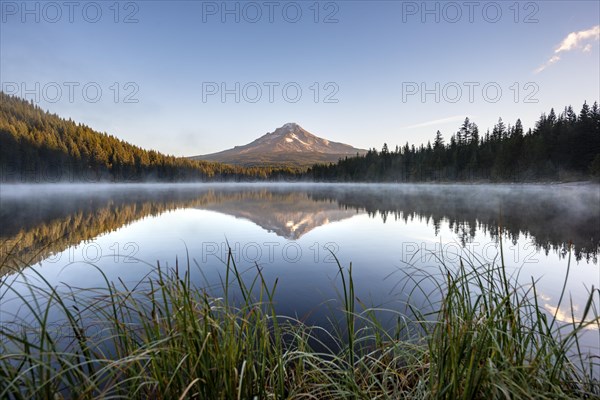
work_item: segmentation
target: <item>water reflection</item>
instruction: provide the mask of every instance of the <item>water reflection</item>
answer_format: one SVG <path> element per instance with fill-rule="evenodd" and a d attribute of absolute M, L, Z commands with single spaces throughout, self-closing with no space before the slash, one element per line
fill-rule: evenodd
<path fill-rule="evenodd" d="M 433 227 L 431 236 L 437 235 L 442 223 L 447 223 L 464 245 L 474 238 L 478 231 L 497 239 L 501 233 L 514 243 L 521 237 L 526 237 L 540 250 L 565 255 L 571 243 L 576 259 L 596 263 L 600 242 L 600 187 L 596 185 L 515 186 L 419 185 L 287 185 L 239 186 L 176 185 L 166 186 L 144 185 L 133 186 L 41 187 L 26 189 L 3 185 L 0 212 L 0 240 L 2 244 L 2 275 L 19 266 L 35 263 L 78 243 L 89 240 L 149 216 L 155 216 L 175 209 L 198 209 L 209 210 L 250 221 L 267 231 L 289 240 L 297 240 L 309 232 L 329 223 L 348 219 L 358 214 L 366 214 L 385 223 L 390 218 L 408 223 L 413 219 L 424 220 Z"/>
<path fill-rule="evenodd" d="M 358 209 L 354 211 L 342 208 L 339 204 L 326 197 L 318 199 L 306 192 L 282 192 L 262 189 L 264 190 L 222 193 L 216 202 L 204 204 L 198 208 L 215 211 L 251 221 L 268 232 L 273 232 L 279 236 L 291 240 L 296 240 L 316 228 L 329 223 L 343 220 L 351 217 L 362 211 Z"/>
<path fill-rule="evenodd" d="M 488 234 L 497 239 L 501 230 L 513 244 L 522 236 L 529 239 L 547 254 L 552 250 L 564 256 L 570 243 L 577 260 L 585 259 L 596 263 L 600 242 L 600 185 L 557 185 L 553 186 L 533 185 L 476 185 L 416 185 L 407 187 L 381 186 L 373 190 L 351 187 L 325 194 L 313 193 L 313 199 L 334 199 L 343 207 L 367 212 L 371 216 L 380 215 L 384 223 L 389 218 L 402 219 L 406 222 L 413 218 L 423 219 L 433 224 L 435 236 L 439 233 L 441 223 L 445 220 L 464 245 L 474 238 L 477 231 Z"/>

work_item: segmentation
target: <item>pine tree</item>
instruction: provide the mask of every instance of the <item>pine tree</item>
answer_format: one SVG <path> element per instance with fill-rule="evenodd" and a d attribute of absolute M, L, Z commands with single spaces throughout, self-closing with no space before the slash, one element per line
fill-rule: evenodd
<path fill-rule="evenodd" d="M 457 133 L 457 141 L 459 145 L 465 144 L 469 143 L 470 139 L 470 122 L 468 117 L 466 117 L 461 127 Z"/>
<path fill-rule="evenodd" d="M 523 137 L 524 132 L 523 131 L 523 127 L 520 118 L 516 121 L 514 129 L 513 136 L 518 137 Z"/>
<path fill-rule="evenodd" d="M 494 127 L 492 133 L 492 139 L 497 141 L 503 139 L 506 135 L 506 127 L 504 123 L 500 117 L 497 124 Z"/>
<path fill-rule="evenodd" d="M 579 119 L 582 123 L 587 124 L 591 117 L 590 107 L 588 106 L 587 102 L 584 102 L 584 103 L 581 110 L 579 115 Z"/>
<path fill-rule="evenodd" d="M 569 125 L 573 126 L 576 124 L 577 120 L 577 116 L 574 111 L 571 105 L 570 104 L 567 108 L 566 113 L 566 120 Z"/>
<path fill-rule="evenodd" d="M 479 132 L 478 125 L 475 123 L 471 123 L 470 128 L 471 144 L 478 145 L 479 143 Z"/>
<path fill-rule="evenodd" d="M 444 145 L 444 140 L 442 135 L 440 131 L 438 129 L 434 140 L 434 149 L 437 151 L 443 149 Z"/>

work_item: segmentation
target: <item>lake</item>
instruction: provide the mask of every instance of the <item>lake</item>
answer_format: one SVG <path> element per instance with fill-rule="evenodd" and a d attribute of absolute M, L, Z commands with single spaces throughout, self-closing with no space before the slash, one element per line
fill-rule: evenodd
<path fill-rule="evenodd" d="M 278 282 L 276 300 L 278 312 L 311 323 L 325 324 L 329 318 L 339 318 L 337 302 L 341 288 L 336 258 L 344 268 L 352 264 L 357 297 L 361 305 L 403 311 L 407 302 L 427 304 L 428 290 L 412 293 L 410 281 L 425 271 L 438 272 L 442 262 L 451 268 L 468 259 L 484 268 L 504 258 L 508 272 L 526 286 L 535 278 L 540 305 L 564 323 L 572 321 L 570 301 L 576 316 L 581 313 L 590 288 L 600 286 L 598 255 L 600 247 L 600 186 L 587 184 L 511 185 L 240 184 L 123 184 L 87 185 L 1 185 L 2 261 L 0 273 L 4 280 L 17 280 L 36 278 L 33 268 L 53 285 L 83 288 L 98 286 L 103 282 L 99 269 L 112 281 L 133 285 L 158 265 L 189 271 L 194 282 L 218 293 L 224 276 L 229 249 L 238 269 L 250 279 L 259 267 L 268 283 Z M 16 293 L 5 293 L 1 301 L 0 320 L 8 324 L 19 310 Z M 560 309 L 555 309 L 569 270 L 565 298 Z M 598 343 L 597 331 L 591 338 L 591 347 Z"/>

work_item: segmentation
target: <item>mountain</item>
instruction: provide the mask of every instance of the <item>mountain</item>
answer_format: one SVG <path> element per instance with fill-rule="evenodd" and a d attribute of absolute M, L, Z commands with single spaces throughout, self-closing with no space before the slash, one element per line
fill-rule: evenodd
<path fill-rule="evenodd" d="M 341 158 L 358 154 L 366 154 L 366 150 L 355 148 L 346 144 L 330 141 L 312 134 L 295 123 L 287 123 L 273 132 L 265 134 L 252 142 L 242 146 L 237 146 L 231 149 L 215 153 L 190 157 L 195 160 L 212 161 L 248 166 L 267 165 L 277 165 L 310 166 L 316 163 L 327 163 L 336 162 Z"/>

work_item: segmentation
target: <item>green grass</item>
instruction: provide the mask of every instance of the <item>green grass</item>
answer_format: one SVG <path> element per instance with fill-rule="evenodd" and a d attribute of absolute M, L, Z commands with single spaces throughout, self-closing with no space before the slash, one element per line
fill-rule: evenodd
<path fill-rule="evenodd" d="M 463 259 L 458 265 L 446 265 L 441 259 L 435 274 L 411 268 L 404 279 L 413 294 L 432 286 L 436 289 L 425 309 L 408 305 L 408 316 L 392 310 L 377 310 L 366 307 L 355 297 L 352 270 L 339 265 L 340 306 L 344 316 L 342 326 L 311 326 L 276 314 L 277 281 L 269 286 L 258 267 L 250 278 L 242 274 L 229 256 L 219 298 L 191 281 L 188 261 L 187 269 L 156 267 L 135 286 L 109 281 L 104 274 L 104 285 L 94 288 L 55 288 L 32 268 L 28 278 L 20 272 L 17 278 L 28 283 L 17 286 L 13 277 L 5 277 L 0 286 L 2 296 L 16 296 L 22 300 L 26 318 L 0 327 L 0 399 L 106 398 L 209 399 L 352 399 L 599 398 L 598 355 L 591 356 L 582 349 L 579 339 L 586 329 L 597 336 L 600 325 L 598 305 L 600 290 L 592 288 L 580 322 L 560 323 L 537 303 L 535 281 L 525 287 L 508 277 L 503 262 L 491 265 Z M 386 329 L 375 317 L 390 312 L 398 322 L 394 329 Z M 63 323 L 58 326 L 49 322 L 58 315 Z"/>

